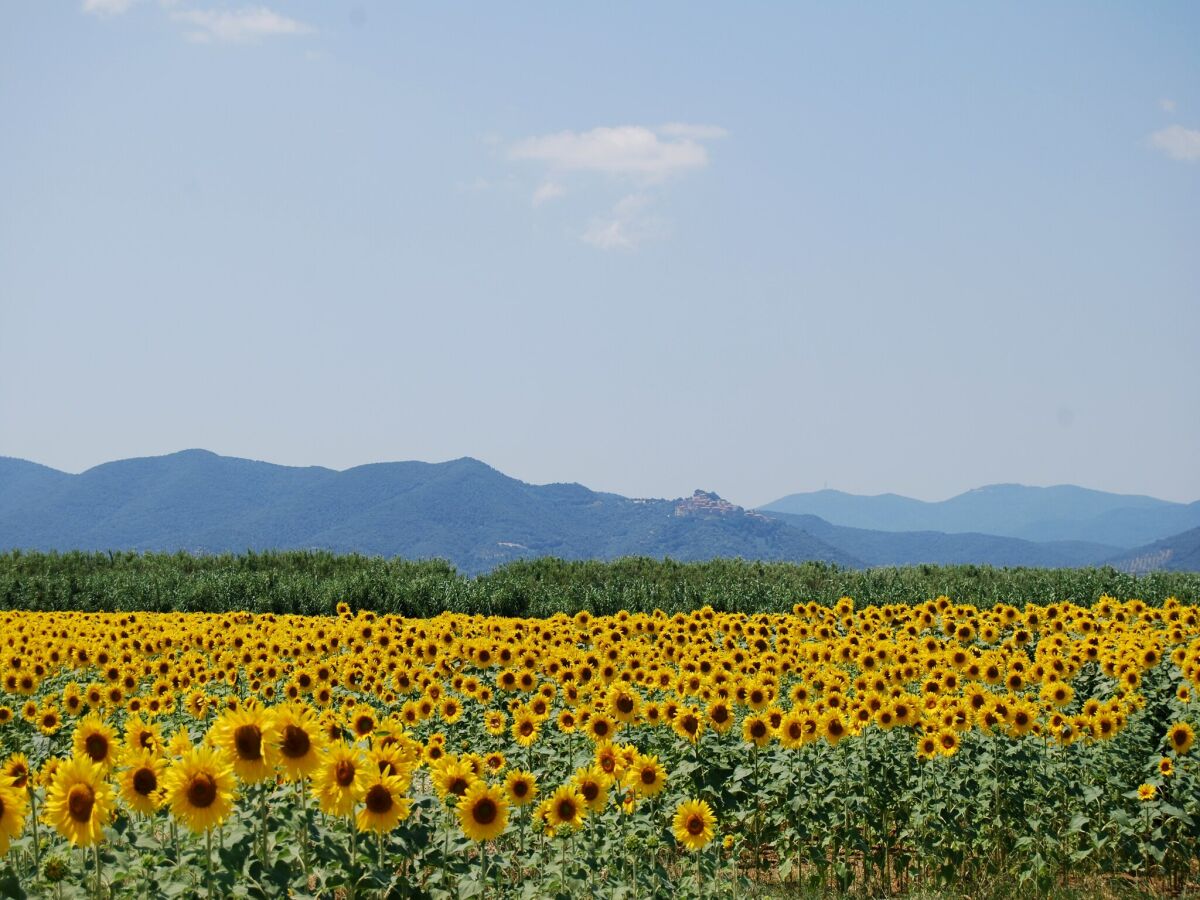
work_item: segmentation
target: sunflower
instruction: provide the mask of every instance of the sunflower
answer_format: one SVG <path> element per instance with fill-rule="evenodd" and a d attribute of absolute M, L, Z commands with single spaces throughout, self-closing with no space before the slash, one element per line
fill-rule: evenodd
<path fill-rule="evenodd" d="M 134 751 L 128 751 L 123 758 L 123 767 L 118 780 L 121 797 L 129 808 L 145 815 L 153 815 L 162 805 L 164 801 L 163 777 L 166 767 L 166 761 L 147 748 Z"/>
<path fill-rule="evenodd" d="M 677 841 L 689 851 L 699 851 L 713 841 L 716 818 L 709 804 L 703 800 L 687 800 L 678 805 L 673 821 L 673 832 Z"/>
<path fill-rule="evenodd" d="M 29 785 L 31 773 L 27 756 L 22 753 L 17 753 L 10 756 L 0 768 L 0 786 L 6 782 L 13 787 L 23 790 Z"/>
<path fill-rule="evenodd" d="M 98 766 L 106 773 L 111 769 L 115 762 L 117 750 L 116 734 L 113 728 L 104 722 L 100 715 L 92 713 L 80 720 L 73 734 L 73 748 L 76 756 L 85 757 Z"/>
<path fill-rule="evenodd" d="M 586 734 L 595 742 L 610 740 L 615 734 L 617 726 L 613 718 L 602 712 L 594 712 L 589 718 L 584 729 Z"/>
<path fill-rule="evenodd" d="M 586 816 L 587 807 L 584 798 L 572 785 L 567 784 L 559 787 L 545 802 L 545 812 L 547 825 L 552 829 L 556 830 L 563 827 L 577 829 L 581 827 Z"/>
<path fill-rule="evenodd" d="M 53 768 L 53 780 L 48 789 L 45 808 L 45 821 L 54 827 L 74 846 L 88 847 L 103 839 L 103 827 L 113 811 L 115 796 L 113 789 L 105 780 L 105 770 L 86 756 L 75 756 Z"/>
<path fill-rule="evenodd" d="M 744 720 L 742 731 L 743 740 L 758 747 L 762 747 L 771 741 L 771 729 L 766 719 L 759 715 L 750 715 Z"/>
<path fill-rule="evenodd" d="M 626 774 L 626 781 L 633 789 L 637 793 L 643 796 L 656 796 L 664 789 L 667 779 L 666 771 L 659 762 L 657 755 L 648 755 L 644 756 L 639 754 L 633 766 Z"/>
<path fill-rule="evenodd" d="M 450 796 L 462 797 L 473 784 L 479 780 L 469 764 L 459 759 L 445 757 L 431 772 L 431 779 L 439 797 L 444 800 Z"/>
<path fill-rule="evenodd" d="M 613 780 L 601 769 L 595 765 L 577 770 L 571 782 L 587 804 L 589 810 L 593 812 L 601 812 L 607 803 L 609 789 Z"/>
<path fill-rule="evenodd" d="M 821 725 L 822 734 L 826 741 L 832 746 L 836 746 L 842 738 L 846 736 L 848 732 L 846 724 L 836 710 L 831 710 L 825 717 Z"/>
<path fill-rule="evenodd" d="M 375 730 L 378 724 L 376 714 L 372 708 L 364 704 L 360 704 L 351 710 L 347 718 L 348 726 L 357 739 L 365 739 Z"/>
<path fill-rule="evenodd" d="M 704 722 L 697 710 L 690 707 L 685 707 L 680 709 L 672 722 L 672 727 L 681 738 L 693 744 L 698 742 L 704 728 Z"/>
<path fill-rule="evenodd" d="M 537 741 L 539 734 L 539 728 L 536 716 L 523 708 L 515 712 L 511 729 L 513 737 L 517 744 L 523 747 L 528 747 Z"/>
<path fill-rule="evenodd" d="M 228 757 L 239 779 L 244 783 L 249 784 L 261 782 L 273 776 L 278 755 L 277 738 L 272 718 L 268 711 L 256 705 L 224 712 L 215 722 L 209 732 L 210 742 Z"/>
<path fill-rule="evenodd" d="M 160 726 L 146 723 L 140 716 L 132 715 L 125 722 L 125 747 L 129 750 L 135 752 L 147 750 L 157 753 L 161 751 L 163 743 Z"/>
<path fill-rule="evenodd" d="M 24 827 L 27 805 L 27 792 L 22 789 L 18 789 L 15 785 L 0 783 L 0 859 L 8 852 L 10 841 L 20 835 Z"/>
<path fill-rule="evenodd" d="M 536 777 L 528 771 L 515 769 L 510 770 L 505 782 L 505 788 L 513 805 L 519 807 L 525 806 L 531 803 L 538 793 Z"/>
<path fill-rule="evenodd" d="M 919 739 L 917 744 L 916 755 L 920 758 L 926 760 L 932 759 L 939 754 L 939 743 L 936 735 L 926 734 Z"/>
<path fill-rule="evenodd" d="M 363 797 L 372 771 L 369 761 L 360 750 L 341 741 L 330 745 L 324 752 L 312 778 L 313 791 L 323 812 L 333 816 L 347 816 L 351 814 L 355 806 Z"/>
<path fill-rule="evenodd" d="M 1161 775 L 1165 777 L 1171 777 L 1174 773 L 1174 765 L 1172 759 L 1168 757 L 1162 757 L 1159 762 L 1158 768 Z"/>
<path fill-rule="evenodd" d="M 173 816 L 192 831 L 198 833 L 221 823 L 232 812 L 236 781 L 233 765 L 225 754 L 211 747 L 199 747 L 184 754 L 182 758 L 171 765 L 164 778 L 164 786 Z"/>
<path fill-rule="evenodd" d="M 363 806 L 356 815 L 356 826 L 359 831 L 369 831 L 384 833 L 393 830 L 399 822 L 407 818 L 411 808 L 409 799 L 404 796 L 404 788 L 402 780 L 394 775 L 375 772 L 368 775 L 363 795 Z"/>
<path fill-rule="evenodd" d="M 959 734 L 954 729 L 944 728 L 938 732 L 937 737 L 939 752 L 943 755 L 948 757 L 953 755 L 958 751 L 960 744 Z"/>
<path fill-rule="evenodd" d="M 461 828 L 466 836 L 475 842 L 484 841 L 496 838 L 506 829 L 508 821 L 508 803 L 501 788 L 478 781 L 469 788 L 458 805 L 457 812 Z"/>
<path fill-rule="evenodd" d="M 1142 801 L 1149 801 L 1155 798 L 1157 791 L 1155 784 L 1143 783 L 1138 787 L 1137 792 L 1138 799 Z"/>
<path fill-rule="evenodd" d="M 717 733 L 722 734 L 726 732 L 732 727 L 734 720 L 733 714 L 728 702 L 724 700 L 716 700 L 708 706 L 707 717 L 710 724 Z"/>
<path fill-rule="evenodd" d="M 278 764 L 286 780 L 293 781 L 301 779 L 311 773 L 320 762 L 320 752 L 326 740 L 316 716 L 309 707 L 293 702 L 276 707 L 273 711 L 275 748 L 278 752 Z"/>
<path fill-rule="evenodd" d="M 1174 723 L 1168 730 L 1167 737 L 1168 746 L 1178 755 L 1183 755 L 1188 753 L 1194 743 L 1194 732 L 1191 726 L 1185 722 Z"/>

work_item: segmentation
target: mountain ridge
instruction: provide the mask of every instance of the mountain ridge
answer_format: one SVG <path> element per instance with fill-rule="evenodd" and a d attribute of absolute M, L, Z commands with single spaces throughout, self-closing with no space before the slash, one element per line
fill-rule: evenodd
<path fill-rule="evenodd" d="M 1039 542 L 1075 540 L 1130 549 L 1200 525 L 1200 501 L 1186 505 L 1143 495 L 1109 493 L 1072 485 L 1032 486 L 1004 483 L 981 486 L 941 501 L 923 501 L 896 494 L 856 495 L 830 489 L 787 495 L 762 506 L 760 511 L 817 516 L 837 526 L 896 532 L 931 531 L 950 533 L 981 533 Z"/>
<path fill-rule="evenodd" d="M 681 498 L 634 498 L 590 489 L 577 482 L 526 484 L 469 455 L 437 463 L 418 461 L 372 462 L 340 470 L 319 466 L 291 466 L 227 456 L 196 448 L 168 454 L 109 461 L 74 475 L 15 457 L 0 457 L 0 549 L 152 550 L 209 553 L 275 549 L 316 549 L 413 558 L 443 557 L 465 572 L 477 573 L 512 560 L 552 555 L 572 559 L 610 559 L 626 555 L 669 556 L 683 561 L 733 556 L 768 561 L 822 560 L 846 567 L 970 563 L 1004 566 L 1070 567 L 1103 564 L 1142 566 L 1190 564 L 1189 543 L 1148 549 L 1134 559 L 1136 545 L 1068 536 L 1042 540 L 979 530 L 875 529 L 844 525 L 820 515 L 773 509 L 784 501 L 815 497 L 861 508 L 881 499 L 901 523 L 938 505 L 890 494 L 862 497 L 835 491 L 790 496 L 758 509 L 746 509 L 703 489 Z M 1115 495 L 1072 486 L 1033 488 L 1010 483 L 983 486 L 958 496 L 960 521 L 981 499 L 1016 498 L 1019 515 L 1007 515 L 1023 531 L 1054 531 L 1046 522 L 1113 531 L 1134 520 L 1134 531 L 1161 528 L 1163 512 L 1185 522 L 1193 506 L 1134 495 Z"/>
<path fill-rule="evenodd" d="M 689 498 L 635 500 L 569 483 L 533 485 L 515 479 L 470 456 L 435 464 L 415 461 L 370 463 L 340 471 L 318 467 L 291 467 L 192 450 L 161 456 L 112 461 L 72 475 L 23 461 L 0 463 L 0 487 L 10 482 L 22 489 L 0 493 L 0 547 L 7 549 L 121 549 L 216 552 L 268 549 L 316 549 L 416 558 L 441 557 L 472 574 L 515 559 L 542 555 L 606 559 L 629 555 L 670 556 L 682 560 L 735 556 L 768 560 L 818 559 L 850 567 L 862 565 L 856 558 L 780 521 L 728 504 L 721 512 L 688 507 Z"/>

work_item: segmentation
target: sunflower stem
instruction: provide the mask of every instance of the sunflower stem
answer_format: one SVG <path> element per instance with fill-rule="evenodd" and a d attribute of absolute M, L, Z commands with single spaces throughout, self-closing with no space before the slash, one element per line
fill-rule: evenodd
<path fill-rule="evenodd" d="M 95 895 L 98 900 L 102 900 L 103 896 L 103 889 L 99 840 L 93 843 L 93 856 L 95 873 Z"/>
<path fill-rule="evenodd" d="M 28 780 L 27 788 L 30 800 L 32 817 L 33 837 L 34 876 L 35 880 L 40 872 L 40 839 L 38 819 L 37 799 L 32 777 L 27 776 Z"/>
<path fill-rule="evenodd" d="M 206 856 L 207 878 L 207 894 L 210 899 L 213 895 L 213 875 L 212 852 L 212 827 L 206 828 Z"/>
<path fill-rule="evenodd" d="M 269 780 L 264 782 L 260 794 L 259 808 L 260 828 L 260 857 L 265 870 L 268 866 L 268 798 L 271 789 Z"/>

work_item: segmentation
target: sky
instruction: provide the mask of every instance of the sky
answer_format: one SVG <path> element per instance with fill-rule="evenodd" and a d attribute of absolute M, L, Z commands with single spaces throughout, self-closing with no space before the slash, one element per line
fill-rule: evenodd
<path fill-rule="evenodd" d="M 1192 502 L 1200 491 L 1200 4 L 431 3 L 166 0 L 9 0 L 0 4 L 0 452 L 74 472 L 113 459 L 204 447 L 222 454 L 339 469 L 373 461 L 475 457 L 528 482 L 572 481 L 632 496 L 679 496 L 704 487 L 746 506 L 821 487 L 938 499 L 994 482 L 1065 483 Z"/>

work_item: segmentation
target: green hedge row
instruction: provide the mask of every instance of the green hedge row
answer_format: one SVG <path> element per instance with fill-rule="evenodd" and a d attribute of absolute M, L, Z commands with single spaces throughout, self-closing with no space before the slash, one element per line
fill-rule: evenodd
<path fill-rule="evenodd" d="M 442 561 L 412 561 L 314 551 L 205 556 L 125 553 L 9 553 L 0 555 L 0 608 L 29 610 L 248 611 L 313 614 L 330 614 L 341 600 L 356 608 L 423 618 L 444 611 L 543 617 L 557 612 L 686 611 L 709 603 L 718 610 L 752 612 L 788 611 L 797 601 L 829 604 L 846 595 L 861 603 L 918 603 L 942 594 L 979 605 L 1070 600 L 1087 605 L 1103 594 L 1158 603 L 1170 595 L 1190 604 L 1200 601 L 1200 573 L 1155 573 L 1138 577 L 1112 569 L 999 569 L 981 566 L 922 566 L 852 570 L 821 563 L 763 563 L 728 559 L 691 563 L 635 557 L 606 562 L 541 559 L 513 562 L 472 580 Z"/>

